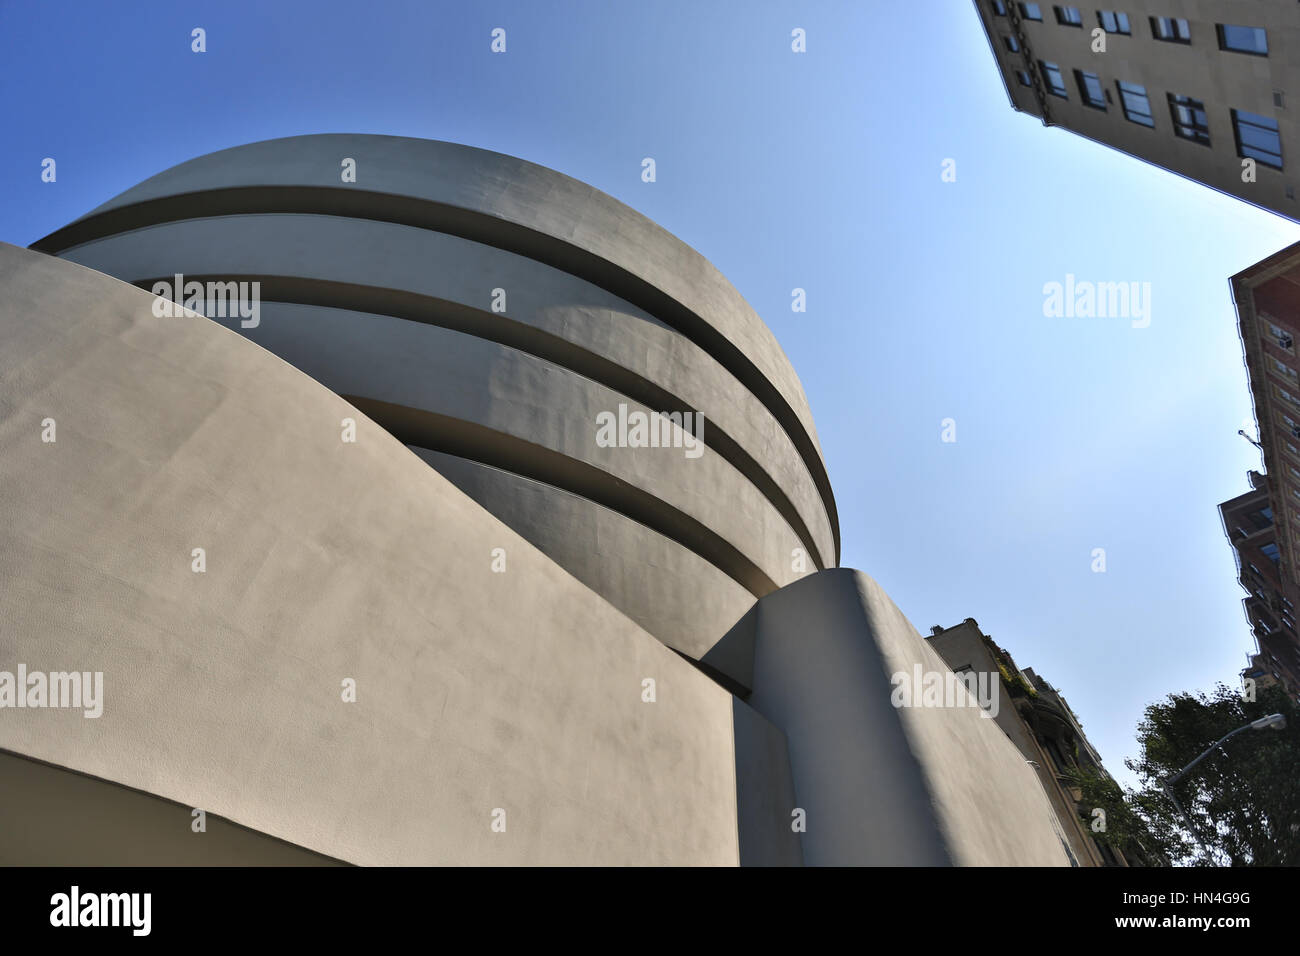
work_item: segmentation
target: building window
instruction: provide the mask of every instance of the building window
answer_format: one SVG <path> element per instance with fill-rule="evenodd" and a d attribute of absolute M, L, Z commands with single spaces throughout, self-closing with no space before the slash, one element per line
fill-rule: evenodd
<path fill-rule="evenodd" d="M 1029 73 L 1024 70 L 1017 70 L 1016 73 L 1017 78 L 1020 84 L 1025 87 L 1032 87 L 1032 79 Z"/>
<path fill-rule="evenodd" d="M 1055 15 L 1058 23 L 1062 25 L 1068 25 L 1082 27 L 1082 15 L 1080 9 L 1074 6 L 1066 6 L 1056 5 L 1054 8 Z"/>
<path fill-rule="evenodd" d="M 1040 6 L 1036 3 L 1028 3 L 1020 2 L 1019 7 L 1022 16 L 1026 19 L 1039 21 L 1043 20 Z"/>
<path fill-rule="evenodd" d="M 1006 48 L 1009 52 L 1014 53 L 1020 52 L 1020 46 L 1017 40 L 1014 37 L 1008 36 L 1003 37 Z"/>
<path fill-rule="evenodd" d="M 1044 61 L 1038 61 L 1049 93 L 1068 100 L 1066 89 L 1061 71 L 1057 64 Z"/>
<path fill-rule="evenodd" d="M 1244 516 L 1252 526 L 1251 530 L 1239 525 L 1236 529 L 1241 537 L 1247 537 L 1256 532 L 1269 528 L 1273 523 L 1271 519 L 1271 510 L 1266 517 L 1263 509 L 1246 513 Z"/>
<path fill-rule="evenodd" d="M 1127 13 L 1112 11 L 1098 11 L 1098 19 L 1101 27 L 1106 33 L 1129 35 L 1131 34 L 1129 19 Z"/>
<path fill-rule="evenodd" d="M 1058 774 L 1063 775 L 1067 772 L 1070 766 L 1063 753 L 1059 748 L 1055 740 L 1049 738 L 1043 741 L 1045 749 Z"/>
<path fill-rule="evenodd" d="M 1265 323 L 1277 346 L 1289 352 L 1294 352 L 1292 335 L 1272 322 L 1265 319 Z"/>
<path fill-rule="evenodd" d="M 1247 515 L 1256 530 L 1262 530 L 1273 525 L 1273 513 L 1271 507 L 1265 507 L 1249 513 Z"/>
<path fill-rule="evenodd" d="M 1275 543 L 1268 543 L 1260 547 L 1260 551 L 1276 565 L 1280 563 L 1280 555 L 1278 547 Z"/>
<path fill-rule="evenodd" d="M 1232 116 L 1238 154 L 1242 157 L 1254 158 L 1260 163 L 1278 169 L 1283 167 L 1280 137 L 1278 123 L 1274 120 L 1245 111 L 1233 109 Z"/>
<path fill-rule="evenodd" d="M 1151 111 L 1151 105 L 1144 86 L 1119 81 L 1117 84 L 1125 117 L 1132 122 L 1149 127 L 1154 127 L 1154 121 Z"/>
<path fill-rule="evenodd" d="M 1001 0 L 991 0 L 990 5 L 994 16 L 1005 17 L 1007 14 L 1005 3 Z"/>
<path fill-rule="evenodd" d="M 1273 389 L 1276 397 L 1293 405 L 1300 408 L 1300 399 L 1298 399 L 1289 392 L 1278 385 L 1274 384 Z"/>
<path fill-rule="evenodd" d="M 1217 30 L 1220 50 L 1245 53 L 1256 55 L 1266 56 L 1268 52 L 1266 32 L 1264 28 L 1217 24 Z"/>
<path fill-rule="evenodd" d="M 1207 116 L 1203 102 L 1186 96 L 1180 96 L 1170 93 L 1168 96 L 1175 133 L 1179 137 L 1210 146 L 1210 141 Z"/>
<path fill-rule="evenodd" d="M 1294 383 L 1300 380 L 1295 369 L 1292 368 L 1275 356 L 1268 356 L 1273 369 L 1277 373 L 1287 378 Z"/>
<path fill-rule="evenodd" d="M 1085 105 L 1106 111 L 1106 102 L 1102 85 L 1097 74 L 1074 70 L 1075 77 L 1081 96 Z"/>
<path fill-rule="evenodd" d="M 1158 40 L 1182 43 L 1190 43 L 1190 28 L 1188 19 L 1167 17 L 1151 17 L 1150 21 L 1153 37 Z"/>

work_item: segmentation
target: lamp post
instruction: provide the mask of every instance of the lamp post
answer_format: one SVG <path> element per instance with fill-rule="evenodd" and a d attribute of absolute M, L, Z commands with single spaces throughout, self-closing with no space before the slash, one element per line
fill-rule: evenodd
<path fill-rule="evenodd" d="M 1204 751 L 1180 771 L 1166 778 L 1161 785 L 1163 790 L 1185 821 L 1194 838 L 1200 841 L 1200 835 L 1190 817 L 1172 792 L 1171 785 L 1184 776 L 1211 753 L 1232 737 L 1247 730 L 1260 730 L 1271 728 L 1281 731 L 1286 725 L 1286 717 L 1278 712 L 1251 722 L 1228 733 Z M 1201 841 L 1208 850 L 1208 845 Z"/>

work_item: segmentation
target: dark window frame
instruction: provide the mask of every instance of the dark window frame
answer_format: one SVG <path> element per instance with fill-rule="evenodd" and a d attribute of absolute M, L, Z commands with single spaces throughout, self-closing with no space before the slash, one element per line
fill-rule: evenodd
<path fill-rule="evenodd" d="M 1226 52 L 1232 52 L 1251 56 L 1268 57 L 1269 53 L 1266 28 L 1250 27 L 1238 24 L 1225 24 L 1217 23 L 1216 28 L 1219 50 Z M 1264 50 L 1250 49 L 1229 45 L 1226 29 L 1231 28 L 1246 30 L 1257 30 L 1264 35 Z"/>
<path fill-rule="evenodd" d="M 1051 763 L 1055 766 L 1057 776 L 1065 776 L 1074 765 L 1066 756 L 1065 751 L 1061 749 L 1056 740 L 1045 736 L 1041 741 Z"/>
<path fill-rule="evenodd" d="M 1082 102 L 1084 106 L 1106 112 L 1107 104 L 1105 93 L 1105 88 L 1098 74 L 1075 69 L 1074 74 L 1076 85 L 1079 90 Z M 1097 94 L 1096 100 L 1094 100 L 1086 82 L 1089 79 L 1095 81 Z"/>
<path fill-rule="evenodd" d="M 1098 10 L 1097 13 L 1099 25 L 1107 34 L 1131 36 L 1131 23 L 1127 13 L 1115 10 Z M 1111 29 L 1107 24 L 1105 19 L 1108 14 L 1115 20 L 1115 29 Z"/>
<path fill-rule="evenodd" d="M 1020 2 L 1019 5 L 1021 15 L 1024 19 L 1039 22 L 1043 21 L 1041 6 L 1037 3 Z M 1030 12 L 1030 8 L 1033 8 L 1037 15 Z"/>
<path fill-rule="evenodd" d="M 1280 170 L 1284 168 L 1280 130 L 1277 120 L 1247 111 L 1234 109 L 1230 109 L 1237 155 L 1242 158 L 1252 158 L 1258 163 L 1273 169 Z M 1255 129 L 1264 130 L 1276 137 L 1277 152 L 1250 144 L 1242 144 L 1242 125 Z M 1239 118 L 1243 115 L 1258 120 L 1263 120 L 1273 123 L 1272 127 L 1248 120 Z M 1255 152 L 1247 153 L 1247 148 Z M 1275 158 L 1276 162 L 1270 161 Z"/>
<path fill-rule="evenodd" d="M 1213 148 L 1208 125 L 1208 114 L 1204 102 L 1193 97 L 1175 94 L 1171 92 L 1167 94 L 1175 137 Z M 1178 111 L 1181 108 L 1192 112 L 1192 122 L 1188 123 L 1181 119 Z M 1197 124 L 1197 114 L 1204 118 L 1204 124 Z"/>
<path fill-rule="evenodd" d="M 1187 45 L 1191 43 L 1190 22 L 1185 18 L 1149 16 L 1153 39 L 1162 42 L 1178 43 Z M 1168 21 L 1173 29 L 1175 35 L 1169 36 L 1162 36 L 1157 26 L 1158 22 Z M 1186 30 L 1186 35 L 1178 35 L 1178 24 L 1183 24 Z"/>
<path fill-rule="evenodd" d="M 1064 99 L 1068 101 L 1068 91 L 1065 85 L 1064 77 L 1058 64 L 1039 59 L 1039 68 L 1044 80 L 1044 84 L 1049 94 Z M 1059 90 L 1051 81 L 1053 71 L 1059 82 Z"/>
<path fill-rule="evenodd" d="M 1082 29 L 1083 23 L 1083 17 L 1081 8 L 1075 6 L 1063 5 L 1054 5 L 1054 12 L 1058 25 L 1077 27 Z M 1071 11 L 1077 15 L 1077 19 L 1069 19 L 1067 15 Z"/>
<path fill-rule="evenodd" d="M 1116 80 L 1116 86 L 1124 116 L 1127 121 L 1146 128 L 1154 129 L 1156 125 L 1149 95 L 1143 85 Z M 1131 108 L 1128 97 L 1134 97 L 1141 96 L 1146 106 L 1146 112 L 1143 113 L 1135 109 Z M 1135 119 L 1135 117 L 1144 117 L 1149 122 L 1143 122 L 1141 118 Z M 1134 91 L 1141 90 L 1140 94 Z M 1126 90 L 1125 86 L 1131 88 Z"/>
<path fill-rule="evenodd" d="M 1004 35 L 1002 38 L 1004 42 L 1004 47 L 1008 53 L 1017 53 L 1021 52 L 1021 48 L 1019 42 L 1014 36 Z"/>

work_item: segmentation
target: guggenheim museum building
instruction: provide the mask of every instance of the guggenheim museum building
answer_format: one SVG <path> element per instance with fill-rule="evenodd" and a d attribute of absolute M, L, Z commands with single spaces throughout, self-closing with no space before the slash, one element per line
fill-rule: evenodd
<path fill-rule="evenodd" d="M 25 249 L 0 243 L 0 864 L 635 865 L 1070 865 L 1057 821 L 1032 768 L 974 700 L 897 707 L 896 675 L 948 670 L 870 576 L 841 566 L 836 502 L 803 387 L 775 338 L 743 298 L 704 257 L 627 206 L 565 175 L 509 156 L 451 143 L 372 135 L 311 135 L 261 142 L 201 156 L 148 179 Z"/>

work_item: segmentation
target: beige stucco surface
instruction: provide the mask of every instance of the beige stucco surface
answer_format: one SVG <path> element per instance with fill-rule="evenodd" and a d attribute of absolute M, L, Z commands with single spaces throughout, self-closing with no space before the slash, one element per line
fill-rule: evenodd
<path fill-rule="evenodd" d="M 356 189 L 415 198 L 477 213 L 548 236 L 593 255 L 648 282 L 703 319 L 735 344 L 779 391 L 816 444 L 815 427 L 800 383 L 774 336 L 743 298 L 703 256 L 628 206 L 582 182 L 536 164 L 488 150 L 439 141 L 359 134 L 316 134 L 257 142 L 204 155 L 159 173 L 96 208 L 87 217 L 144 201 L 204 190 L 258 186 L 347 188 L 340 177 L 342 159 L 353 158 L 357 165 Z"/>
<path fill-rule="evenodd" d="M 640 401 L 633 383 L 664 402 L 698 410 L 706 420 L 703 437 L 711 456 L 727 458 L 727 450 L 717 439 L 724 430 L 767 477 L 771 488 L 800 516 L 814 553 L 826 566 L 835 564 L 836 547 L 831 522 L 807 467 L 788 436 L 764 405 L 702 348 L 642 310 L 583 279 L 504 249 L 413 226 L 338 216 L 277 214 L 224 216 L 163 223 L 85 243 L 63 252 L 63 257 L 130 282 L 186 275 L 290 277 L 329 301 L 331 283 L 346 283 L 381 292 L 357 297 L 379 312 L 388 305 L 382 293 L 394 289 L 420 297 L 414 313 L 427 325 L 452 324 L 463 333 L 524 350 L 620 393 L 622 401 Z M 275 316 L 265 313 L 258 327 L 244 329 L 236 319 L 225 323 L 297 366 L 353 345 L 318 329 L 301 336 L 297 328 L 278 328 Z M 384 338 L 381 325 L 358 314 L 350 336 L 367 338 L 383 358 L 370 368 L 390 382 L 410 349 Z M 318 369 L 308 372 L 337 392 L 360 386 L 338 384 Z M 275 299 L 276 286 L 263 282 L 263 299 Z M 494 311 L 493 290 L 499 290 L 504 311 Z M 719 488 L 720 500 L 733 498 L 732 488 Z M 575 438 L 593 430 L 575 427 Z M 419 376 L 437 385 L 438 375 Z"/>
<path fill-rule="evenodd" d="M 1059 826 L 1042 786 L 1015 746 L 964 692 L 954 706 L 893 706 L 894 674 L 911 675 L 919 664 L 923 673 L 948 674 L 948 669 L 874 580 L 859 571 L 841 568 L 815 573 L 760 600 L 754 620 L 728 637 L 744 646 L 727 663 L 754 688 L 747 704 L 785 733 L 795 800 L 806 816 L 807 831 L 800 840 L 806 865 L 1056 866 L 1069 864 Z M 748 654 L 753 668 L 734 665 Z"/>
<path fill-rule="evenodd" d="M 0 245 L 0 576 L 0 669 L 103 671 L 105 703 L 99 719 L 62 709 L 0 709 L 0 748 L 192 806 L 327 856 L 362 864 L 467 863 L 735 864 L 737 853 L 732 697 L 494 518 L 338 396 L 251 342 L 201 317 L 156 318 L 151 296 L 79 265 Z M 357 442 L 341 442 L 340 420 L 356 418 Z M 192 571 L 192 548 L 206 549 L 206 572 Z M 57 442 L 41 442 L 45 418 L 57 421 Z M 655 679 L 657 702 L 642 702 L 642 680 Z M 492 550 L 506 551 L 506 573 L 491 571 Z M 506 833 L 491 830 L 494 808 L 506 810 Z M 342 701 L 341 681 L 356 680 L 356 702 Z"/>
<path fill-rule="evenodd" d="M 282 138 L 224 150 L 165 169 L 32 246 L 145 287 L 174 276 L 261 283 L 260 322 L 217 318 L 344 398 L 405 444 L 460 460 L 446 465 L 464 471 L 488 466 L 552 488 L 555 494 L 504 496 L 479 483 L 461 489 L 660 640 L 697 658 L 720 638 L 753 599 L 791 582 L 806 570 L 838 564 L 839 534 L 834 501 L 803 390 L 776 340 L 738 292 L 699 254 L 625 204 L 553 170 L 478 148 L 401 137 L 332 134 Z M 609 447 L 599 423 L 623 409 L 635 416 L 685 412 L 704 447 L 698 459 L 679 448 Z M 635 556 L 575 545 L 631 522 L 649 531 L 652 553 Z M 344 159 L 356 162 L 355 182 L 340 176 Z M 564 501 L 563 515 L 546 508 L 542 498 Z M 627 574 L 615 565 L 629 559 L 638 565 Z"/>

